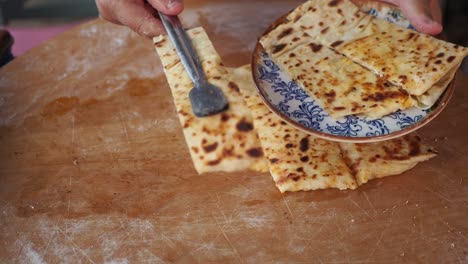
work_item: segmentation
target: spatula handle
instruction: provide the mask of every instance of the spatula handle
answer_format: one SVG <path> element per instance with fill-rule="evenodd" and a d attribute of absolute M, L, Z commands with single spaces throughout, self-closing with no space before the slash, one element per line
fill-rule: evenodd
<path fill-rule="evenodd" d="M 191 42 L 180 21 L 177 16 L 170 16 L 163 14 L 160 11 L 159 14 L 160 18 L 172 42 L 176 49 L 176 51 L 189 76 L 197 89 L 207 82 L 202 66 L 194 48 L 193 47 Z"/>

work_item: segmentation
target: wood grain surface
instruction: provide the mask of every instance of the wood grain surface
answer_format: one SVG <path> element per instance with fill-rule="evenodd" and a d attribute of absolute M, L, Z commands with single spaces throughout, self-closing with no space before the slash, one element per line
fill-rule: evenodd
<path fill-rule="evenodd" d="M 321 191 L 280 194 L 269 175 L 249 172 L 197 175 L 193 168 L 161 66 L 150 40 L 142 38 L 125 28 L 97 20 L 65 33 L 18 58 L 0 70 L 0 263 L 338 263 L 468 263 L 468 118 L 468 77 L 460 73 L 457 78 L 454 98 L 443 113 L 420 131 L 421 135 L 440 152 L 439 156 L 401 175 L 373 181 L 354 191 L 325 190 Z M 276 19 L 301 1 L 233 1 L 190 1 L 182 19 L 187 26 L 204 26 L 227 65 L 236 66 L 248 63 L 258 35 Z"/>

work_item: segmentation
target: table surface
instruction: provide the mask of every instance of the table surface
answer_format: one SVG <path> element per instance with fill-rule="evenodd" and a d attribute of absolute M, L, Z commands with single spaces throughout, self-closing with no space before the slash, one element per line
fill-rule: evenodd
<path fill-rule="evenodd" d="M 96 20 L 65 33 L 32 50 L 0 70 L 0 257 L 0 262 L 39 263 L 115 263 L 140 262 L 163 263 L 173 262 L 202 263 L 403 263 L 468 263 L 468 138 L 467 134 L 468 124 L 468 77 L 460 73 L 457 78 L 455 95 L 443 113 L 420 131 L 421 135 L 440 152 L 439 156 L 401 175 L 373 181 L 354 191 L 324 190 L 320 191 L 280 194 L 269 175 L 250 172 L 197 175 L 192 165 L 162 69 L 151 42 L 122 27 Z M 258 35 L 274 20 L 301 1 L 196 1 L 188 1 L 183 20 L 186 26 L 204 26 L 228 66 L 239 66 L 248 62 Z"/>

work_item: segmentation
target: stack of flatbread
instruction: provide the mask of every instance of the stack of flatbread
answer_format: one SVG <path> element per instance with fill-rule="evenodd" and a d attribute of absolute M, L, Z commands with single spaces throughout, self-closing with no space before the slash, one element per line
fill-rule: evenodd
<path fill-rule="evenodd" d="M 329 188 L 354 189 L 372 179 L 399 174 L 413 167 L 419 162 L 432 158 L 436 155 L 432 149 L 421 142 L 420 138 L 414 134 L 399 139 L 370 144 L 348 144 L 332 142 L 305 134 L 282 121 L 265 106 L 255 90 L 249 66 L 233 69 L 224 67 L 219 56 L 202 28 L 196 28 L 188 31 L 209 81 L 220 87 L 228 98 L 230 108 L 225 112 L 210 117 L 198 118 L 192 114 L 188 94 L 193 87 L 170 41 L 165 37 L 161 36 L 154 39 L 156 49 L 161 59 L 174 100 L 187 144 L 195 167 L 198 173 L 226 171 L 242 171 L 248 169 L 263 171 L 269 170 L 280 192 L 291 191 L 303 191 Z"/>
<path fill-rule="evenodd" d="M 279 25 L 260 39 L 261 44 L 283 70 L 287 71 L 331 116 L 336 118 L 353 114 L 359 114 L 373 118 L 379 118 L 385 115 L 412 107 L 430 108 L 438 99 L 453 78 L 464 57 L 468 54 L 468 49 L 435 38 L 374 17 L 363 12 L 349 0 L 309 0 L 288 14 Z"/>

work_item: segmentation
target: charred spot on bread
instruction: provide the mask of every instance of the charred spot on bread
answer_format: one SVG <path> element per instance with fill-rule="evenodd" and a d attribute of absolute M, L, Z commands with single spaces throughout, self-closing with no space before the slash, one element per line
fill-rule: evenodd
<path fill-rule="evenodd" d="M 329 2 L 328 6 L 333 7 L 338 6 L 342 0 L 333 0 Z"/>
<path fill-rule="evenodd" d="M 166 38 L 164 38 L 159 41 L 155 43 L 155 46 L 159 48 L 160 48 L 164 47 L 166 40 Z"/>
<path fill-rule="evenodd" d="M 302 16 L 303 15 L 297 15 L 293 20 L 294 23 L 298 21 Z"/>
<path fill-rule="evenodd" d="M 277 40 L 279 40 L 289 35 L 293 32 L 293 28 L 289 28 L 285 29 L 278 35 Z"/>
<path fill-rule="evenodd" d="M 421 152 L 420 145 L 418 141 L 411 141 L 410 144 L 410 150 L 409 155 L 412 157 L 419 155 Z"/>
<path fill-rule="evenodd" d="M 302 178 L 298 175 L 294 173 L 290 173 L 287 175 L 287 179 L 290 179 L 296 182 L 300 180 L 298 179 Z"/>
<path fill-rule="evenodd" d="M 243 119 L 239 121 L 236 126 L 237 130 L 244 132 L 248 132 L 252 130 L 254 128 L 252 123 L 245 121 L 245 119 Z"/>
<path fill-rule="evenodd" d="M 338 107 L 334 107 L 333 110 L 338 111 L 342 111 L 346 109 L 346 107 L 340 106 Z"/>
<path fill-rule="evenodd" d="M 340 40 L 333 42 L 331 45 L 331 47 L 335 48 L 336 47 L 342 44 L 344 42 L 341 40 Z"/>
<path fill-rule="evenodd" d="M 196 147 L 194 146 L 191 148 L 193 152 L 197 154 L 199 151 L 200 150 Z"/>
<path fill-rule="evenodd" d="M 398 77 L 401 81 L 401 83 L 405 84 L 407 82 L 408 78 L 406 75 L 401 75 Z"/>
<path fill-rule="evenodd" d="M 206 164 L 210 166 L 215 166 L 221 163 L 221 159 L 215 159 L 217 160 L 212 160 L 207 162 Z"/>
<path fill-rule="evenodd" d="M 234 152 L 233 154 L 233 149 L 231 148 L 224 148 L 222 152 L 223 157 L 228 157 L 233 156 Z"/>
<path fill-rule="evenodd" d="M 205 152 L 208 153 L 212 152 L 216 150 L 218 146 L 218 143 L 216 142 L 208 145 L 202 146 Z"/>
<path fill-rule="evenodd" d="M 275 45 L 273 48 L 272 53 L 274 54 L 279 52 L 283 50 L 286 46 L 286 44 L 278 44 L 280 45 Z"/>
<path fill-rule="evenodd" d="M 274 164 L 278 162 L 280 160 L 276 158 L 271 158 L 270 161 L 273 165 Z"/>
<path fill-rule="evenodd" d="M 223 122 L 227 122 L 230 118 L 230 116 L 228 114 L 224 113 L 222 113 L 221 116 L 221 121 Z"/>
<path fill-rule="evenodd" d="M 411 40 L 416 34 L 413 32 L 412 32 L 408 34 L 408 36 L 407 40 Z"/>
<path fill-rule="evenodd" d="M 240 90 L 237 84 L 233 82 L 229 82 L 228 85 L 229 89 L 230 89 L 235 92 L 240 92 Z"/>
<path fill-rule="evenodd" d="M 336 92 L 333 90 L 329 91 L 331 92 L 325 93 L 325 96 L 331 98 L 335 98 L 336 96 Z"/>
<path fill-rule="evenodd" d="M 388 99 L 394 99 L 399 97 L 403 94 L 399 91 L 386 91 L 382 92 L 377 92 L 373 94 L 371 94 L 363 98 L 363 101 L 367 101 L 380 102 L 384 101 Z"/>
<path fill-rule="evenodd" d="M 306 152 L 309 148 L 309 142 L 308 137 L 305 137 L 301 139 L 300 144 L 300 149 L 302 152 Z"/>
<path fill-rule="evenodd" d="M 252 148 L 248 150 L 247 149 L 247 154 L 251 157 L 252 157 L 256 158 L 261 157 L 263 156 L 263 152 L 262 148 Z"/>

